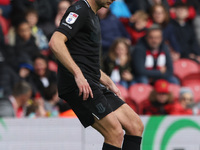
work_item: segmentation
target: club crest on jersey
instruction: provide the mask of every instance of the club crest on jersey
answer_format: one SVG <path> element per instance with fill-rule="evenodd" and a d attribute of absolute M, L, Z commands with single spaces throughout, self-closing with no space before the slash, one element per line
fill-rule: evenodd
<path fill-rule="evenodd" d="M 75 22 L 79 15 L 73 12 L 70 12 L 66 19 L 66 22 L 69 24 L 73 24 Z"/>

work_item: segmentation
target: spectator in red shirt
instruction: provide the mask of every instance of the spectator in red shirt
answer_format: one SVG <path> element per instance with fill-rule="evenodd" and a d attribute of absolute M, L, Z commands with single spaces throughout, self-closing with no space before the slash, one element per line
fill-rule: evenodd
<path fill-rule="evenodd" d="M 173 115 L 190 115 L 194 114 L 195 115 L 200 114 L 200 112 L 196 106 L 195 105 L 194 101 L 194 97 L 193 93 L 191 89 L 186 87 L 182 87 L 180 90 L 179 101 L 175 103 L 174 108 L 174 110 L 170 113 Z"/>
<path fill-rule="evenodd" d="M 151 93 L 148 101 L 145 101 L 143 109 L 143 114 L 148 115 L 165 115 L 170 114 L 170 113 L 173 108 L 173 97 L 170 91 L 169 90 L 169 84 L 166 80 L 160 79 L 156 81 L 154 85 L 154 89 Z"/>
<path fill-rule="evenodd" d="M 149 25 L 148 23 L 148 19 L 149 17 L 147 13 L 141 10 L 135 13 L 129 18 L 122 18 L 120 19 L 124 25 L 127 31 L 130 35 L 131 37 L 132 45 L 135 45 L 138 41 L 138 40 L 146 35 L 146 29 Z"/>

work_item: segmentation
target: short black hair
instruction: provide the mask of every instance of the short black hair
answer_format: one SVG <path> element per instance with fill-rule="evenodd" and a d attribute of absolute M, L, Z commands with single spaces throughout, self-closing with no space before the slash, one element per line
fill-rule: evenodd
<path fill-rule="evenodd" d="M 29 24 L 27 20 L 24 18 L 19 19 L 21 20 L 16 21 L 15 25 L 15 29 L 18 30 L 18 28 L 19 28 L 21 24 L 25 23 Z"/>
<path fill-rule="evenodd" d="M 180 2 L 176 2 L 173 7 L 176 8 L 188 8 L 190 6 L 186 3 Z"/>
<path fill-rule="evenodd" d="M 48 58 L 45 56 L 41 54 L 37 54 L 33 59 L 33 61 L 34 63 L 36 59 L 41 59 L 45 60 L 46 63 L 48 63 Z"/>
<path fill-rule="evenodd" d="M 57 85 L 54 83 L 50 83 L 50 85 L 46 88 L 44 90 L 44 98 L 47 102 L 48 101 L 52 100 L 53 96 L 57 93 Z"/>

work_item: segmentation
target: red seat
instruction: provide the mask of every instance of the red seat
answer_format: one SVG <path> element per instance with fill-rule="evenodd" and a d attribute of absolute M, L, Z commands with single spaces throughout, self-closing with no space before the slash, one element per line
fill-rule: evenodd
<path fill-rule="evenodd" d="M 126 101 L 128 99 L 129 95 L 128 94 L 128 90 L 126 88 L 119 84 L 115 85 L 117 86 L 121 93 L 121 95 L 124 101 Z"/>
<path fill-rule="evenodd" d="M 187 85 L 191 83 L 197 83 L 198 82 L 199 84 L 200 80 L 200 73 L 192 73 L 194 74 L 190 74 L 183 78 L 182 83 L 183 86 Z"/>
<path fill-rule="evenodd" d="M 133 101 L 139 108 L 139 106 L 144 100 L 148 99 L 150 93 L 153 89 L 153 87 L 151 85 L 139 83 L 140 84 L 135 84 L 131 86 L 130 87 L 128 91 L 130 99 L 130 101 Z"/>
<path fill-rule="evenodd" d="M 56 72 L 57 72 L 58 65 L 53 61 L 49 61 L 48 64 L 49 71 L 50 70 Z"/>
<path fill-rule="evenodd" d="M 197 63 L 191 60 L 187 59 L 180 59 L 176 61 L 175 61 L 173 65 L 174 67 L 174 75 L 178 77 L 181 81 L 182 83 L 183 78 L 189 75 L 190 74 L 199 73 L 200 71 L 199 67 Z"/>
<path fill-rule="evenodd" d="M 169 90 L 173 95 L 173 96 L 176 101 L 179 97 L 180 88 L 181 88 L 179 85 L 170 83 L 169 86 Z"/>
<path fill-rule="evenodd" d="M 134 105 L 134 103 L 137 107 L 137 111 L 140 115 L 141 112 L 140 111 L 141 109 L 139 108 L 143 106 L 139 106 L 142 105 L 143 101 L 147 100 L 151 91 L 153 90 L 153 87 L 151 85 L 139 83 L 140 84 L 135 84 L 131 86 L 130 87 L 128 91 L 129 95 L 129 100 L 128 104 L 130 105 L 130 104 Z"/>
<path fill-rule="evenodd" d="M 200 82 L 195 82 L 197 83 L 189 83 L 184 86 L 191 88 L 194 94 L 194 98 L 195 102 L 199 102 L 200 100 Z"/>

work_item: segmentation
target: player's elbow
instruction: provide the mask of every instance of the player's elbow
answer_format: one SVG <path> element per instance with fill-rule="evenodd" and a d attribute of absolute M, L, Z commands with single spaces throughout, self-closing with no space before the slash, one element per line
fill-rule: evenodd
<path fill-rule="evenodd" d="M 59 43 L 56 42 L 56 38 L 53 36 L 52 36 L 49 42 L 49 48 L 50 48 L 52 52 L 56 52 L 56 48 L 57 46 L 55 45 Z"/>
<path fill-rule="evenodd" d="M 52 36 L 49 42 L 49 46 L 52 52 L 55 53 L 59 53 L 59 49 L 60 50 L 62 46 L 65 46 L 65 43 L 67 40 L 66 36 L 65 36 L 62 34 L 58 32 L 55 32 Z"/>

